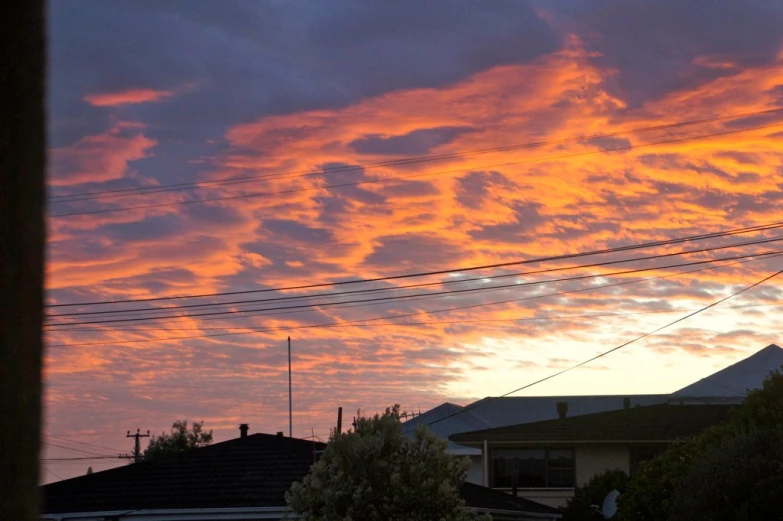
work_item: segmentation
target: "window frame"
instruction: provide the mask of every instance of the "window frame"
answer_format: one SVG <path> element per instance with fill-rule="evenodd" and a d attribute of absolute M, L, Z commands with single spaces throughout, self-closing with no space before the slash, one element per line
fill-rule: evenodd
<path fill-rule="evenodd" d="M 516 450 L 517 451 L 543 451 L 544 455 L 544 486 L 529 486 L 517 485 L 516 489 L 542 489 L 563 490 L 576 488 L 576 450 L 572 447 L 492 447 L 489 448 L 488 463 L 488 470 L 489 472 L 488 481 L 490 488 L 509 489 L 514 488 L 510 486 L 495 486 L 496 473 L 494 464 L 496 451 Z M 569 451 L 571 455 L 572 466 L 568 467 L 564 467 L 550 466 L 550 453 L 553 451 Z M 550 479 L 549 475 L 550 471 L 569 471 L 573 485 L 569 486 L 550 486 Z"/>

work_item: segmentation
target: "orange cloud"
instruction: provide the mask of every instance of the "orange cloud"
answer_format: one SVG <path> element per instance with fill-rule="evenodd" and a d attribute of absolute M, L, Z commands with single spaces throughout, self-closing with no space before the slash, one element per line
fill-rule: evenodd
<path fill-rule="evenodd" d="M 168 91 L 140 88 L 142 89 L 130 89 L 118 92 L 104 93 L 98 93 L 85 96 L 84 100 L 96 107 L 113 107 L 131 104 L 157 102 L 169 98 L 176 93 Z"/>
<path fill-rule="evenodd" d="M 120 179 L 129 174 L 129 162 L 149 157 L 151 150 L 158 142 L 139 133 L 127 134 L 122 131 L 127 127 L 120 125 L 106 133 L 87 136 L 66 147 L 53 149 L 49 152 L 51 172 L 49 176 L 49 183 L 54 186 L 63 186 L 103 182 Z"/>
<path fill-rule="evenodd" d="M 778 200 L 783 177 L 779 127 L 676 143 L 675 139 L 736 129 L 755 122 L 715 122 L 694 127 L 633 134 L 609 140 L 561 142 L 569 137 L 618 131 L 774 107 L 783 81 L 783 63 L 743 70 L 685 91 L 677 91 L 633 109 L 611 88 L 616 71 L 600 68 L 574 37 L 566 49 L 529 64 L 496 67 L 442 88 L 398 91 L 343 107 L 261 118 L 229 128 L 226 147 L 200 179 L 213 180 L 249 175 L 268 175 L 279 178 L 202 189 L 198 194 L 218 198 L 281 191 L 285 194 L 241 198 L 201 205 L 165 207 L 51 221 L 49 289 L 71 292 L 63 300 L 113 300 L 310 283 L 554 255 L 783 220 Z M 107 325 L 99 331 L 51 331 L 49 344 L 143 340 L 118 346 L 97 345 L 51 349 L 51 400 L 64 409 L 81 385 L 110 396 L 104 422 L 136 422 L 159 430 L 185 408 L 230 437 L 241 420 L 260 431 L 283 430 L 287 420 L 285 336 L 294 336 L 295 436 L 328 431 L 335 407 L 377 409 L 398 401 L 407 409 L 502 393 L 551 373 L 550 359 L 584 360 L 755 281 L 774 267 L 772 261 L 744 264 L 624 286 L 553 296 L 548 294 L 668 272 L 664 270 L 609 279 L 607 274 L 623 267 L 579 271 L 605 275 L 604 279 L 495 290 L 465 295 L 299 311 L 281 309 L 286 303 L 257 304 L 274 310 L 247 316 L 182 317 L 153 323 Z M 774 339 L 777 308 L 715 309 L 667 333 L 601 360 L 609 370 L 577 371 L 537 389 L 540 393 L 645 392 L 673 390 L 694 380 L 693 367 L 732 361 Z M 63 184 L 130 177 L 129 162 L 147 156 L 155 143 L 136 129 L 136 134 L 110 133 L 87 137 L 59 153 L 79 166 L 66 171 Z M 381 165 L 340 175 L 283 177 L 284 173 L 310 171 L 328 165 L 358 165 L 405 157 L 507 146 L 545 140 L 545 145 L 393 167 Z M 239 328 L 284 328 L 430 311 L 398 322 L 428 324 L 396 326 L 390 318 L 377 327 L 313 328 L 194 339 L 163 339 L 235 331 Z M 779 302 L 779 285 L 771 283 L 731 301 L 735 305 Z M 176 203 L 187 198 L 178 192 L 122 198 L 122 204 Z M 81 367 L 98 369 L 111 384 L 86 382 Z M 731 57 L 710 56 L 695 61 L 705 66 L 727 68 Z M 372 184 L 374 180 L 410 174 L 422 175 L 414 180 Z M 326 183 L 365 181 L 367 185 L 326 190 Z M 630 145 L 639 147 L 621 152 L 586 154 Z M 438 312 L 471 303 L 484 307 Z M 548 280 L 549 276 L 519 276 L 519 280 Z M 667 253 L 679 248 L 660 248 L 646 253 Z M 450 277 L 432 277 L 416 281 L 439 282 Z M 565 263 L 546 263 L 536 267 L 562 267 Z"/>

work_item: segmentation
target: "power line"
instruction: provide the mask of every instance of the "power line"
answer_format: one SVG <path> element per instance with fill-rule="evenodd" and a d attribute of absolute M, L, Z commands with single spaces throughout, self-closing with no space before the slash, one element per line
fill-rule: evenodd
<path fill-rule="evenodd" d="M 658 141 L 644 144 L 622 146 L 611 149 L 597 150 L 531 159 L 459 169 L 436 172 L 430 172 L 383 178 L 371 180 L 347 182 L 308 188 L 297 188 L 275 191 L 214 197 L 195 200 L 191 200 L 95 210 L 57 214 L 50 215 L 51 218 L 57 218 L 112 213 L 122 211 L 159 208 L 222 201 L 274 196 L 321 190 L 329 190 L 348 187 L 385 183 L 393 181 L 453 174 L 462 172 L 488 169 L 579 157 L 644 148 L 665 144 L 671 144 L 737 134 L 757 130 L 780 127 L 783 123 L 750 127 L 740 129 Z"/>
<path fill-rule="evenodd" d="M 72 452 L 76 454 L 87 455 L 92 456 L 96 455 L 97 452 L 93 450 L 89 450 L 77 448 L 50 442 L 47 442 L 43 442 L 44 445 L 58 448 Z"/>
<path fill-rule="evenodd" d="M 60 461 L 86 461 L 95 460 L 118 459 L 126 459 L 126 456 L 118 455 L 112 456 L 107 455 L 107 456 L 82 457 L 62 458 L 41 458 L 41 461 L 45 462 Z"/>
<path fill-rule="evenodd" d="M 118 452 L 123 452 L 120 450 L 115 448 L 98 445 L 73 439 L 55 435 L 49 434 L 44 435 L 50 438 L 58 439 L 64 442 L 68 442 L 68 443 L 84 445 L 84 446 L 96 448 L 104 450 L 110 450 Z"/>
<path fill-rule="evenodd" d="M 258 293 L 278 292 L 380 282 L 396 280 L 501 268 L 537 263 L 565 260 L 590 256 L 629 251 L 678 244 L 685 242 L 697 241 L 776 229 L 783 227 L 783 220 L 775 222 L 740 228 L 694 235 L 610 248 L 550 256 L 514 261 L 452 268 L 387 276 L 341 281 L 327 282 L 250 290 L 184 295 L 169 297 L 157 297 L 103 301 L 94 301 L 58 304 L 46 304 L 45 308 L 55 308 L 81 306 L 90 306 L 192 299 L 199 298 L 207 298 Z"/>
<path fill-rule="evenodd" d="M 608 312 L 574 315 L 554 315 L 512 318 L 478 319 L 451 320 L 433 321 L 360 324 L 355 324 L 354 327 L 403 326 L 423 326 L 445 324 L 457 324 L 515 322 L 562 320 L 620 317 L 654 314 L 662 314 L 692 311 L 692 309 L 676 308 L 678 309 L 638 311 L 621 313 Z M 242 330 L 255 332 L 260 328 L 249 326 L 238 326 L 236 327 L 194 328 L 101 328 L 97 327 L 87 328 L 70 328 L 53 330 L 57 332 L 63 331 L 74 332 L 104 332 L 108 331 L 129 332 L 160 331 L 207 331 L 211 330 L 222 331 L 233 330 L 242 331 Z M 751 304 L 731 306 L 724 306 L 718 309 L 736 309 L 766 307 L 776 307 L 783 306 L 783 301 L 765 304 Z"/>
<path fill-rule="evenodd" d="M 47 319 L 64 317 L 106 315 L 122 315 L 140 313 L 170 312 L 181 309 L 208 308 L 293 300 L 308 300 L 359 294 L 398 291 L 415 288 L 461 284 L 472 282 L 484 282 L 493 280 L 538 274 L 606 266 L 683 255 L 775 242 L 783 238 L 779 236 L 732 244 L 692 250 L 610 261 L 505 274 L 465 279 L 380 288 L 376 288 L 319 294 L 286 296 L 263 299 L 181 305 L 158 308 L 137 308 L 117 310 L 105 310 L 54 314 L 47 315 Z M 405 295 L 401 296 L 332 303 L 317 303 L 274 309 L 288 309 L 296 307 L 318 307 L 357 302 L 370 302 L 376 300 L 400 299 L 418 295 Z M 480 289 L 527 286 L 593 277 L 598 275 L 576 277 L 517 283 L 510 285 Z M 468 289 L 429 293 L 425 295 L 446 294 L 475 291 L 479 289 Z M 186 315 L 190 317 L 236 313 L 242 310 Z M 166 318 L 166 316 L 159 317 L 136 317 L 125 321 Z M 169 317 L 182 317 L 182 315 L 169 315 Z M 55 323 L 50 325 L 61 325 Z"/>
<path fill-rule="evenodd" d="M 679 323 L 718 305 L 719 304 L 739 295 L 760 285 L 774 278 L 783 273 L 783 270 L 779 270 L 754 283 L 739 290 L 708 305 L 698 309 L 686 315 L 653 330 L 638 336 L 611 349 L 601 353 L 584 361 L 518 388 L 504 394 L 498 397 L 489 397 L 464 407 L 456 412 L 424 424 L 430 426 L 468 411 L 483 403 L 493 400 L 506 397 L 554 378 L 626 347 L 636 342 Z M 413 431 L 408 430 L 403 433 L 406 434 Z"/>
<path fill-rule="evenodd" d="M 395 160 L 391 160 L 339 167 L 305 170 L 276 174 L 266 174 L 235 177 L 219 180 L 171 184 L 60 195 L 50 197 L 49 201 L 53 203 L 73 202 L 107 198 L 112 198 L 155 193 L 179 191 L 255 182 L 261 180 L 287 179 L 301 177 L 358 171 L 379 167 L 409 165 L 409 164 L 467 157 L 478 155 L 551 145 L 555 145 L 613 137 L 696 125 L 706 123 L 773 114 L 783 111 L 779 108 L 730 115 L 713 117 L 631 129 L 599 134 L 533 142 L 484 149 L 472 150 L 451 153 L 427 155 Z"/>
<path fill-rule="evenodd" d="M 732 264 L 727 264 L 722 266 L 713 266 L 633 280 L 552 293 L 491 302 L 425 311 L 420 311 L 402 314 L 384 316 L 366 319 L 306 325 L 270 327 L 256 329 L 252 331 L 231 332 L 161 338 L 151 338 L 117 341 L 106 341 L 50 345 L 49 348 L 62 347 L 78 347 L 98 345 L 120 345 L 153 341 L 157 343 L 172 340 L 183 340 L 252 334 L 260 332 L 283 331 L 338 327 L 354 327 L 358 324 L 362 324 L 382 320 L 393 320 L 415 316 L 429 315 L 501 304 L 505 304 L 554 296 L 592 291 L 632 284 L 698 272 L 712 269 L 725 267 Z M 748 260 L 734 262 L 735 264 L 751 262 Z"/>
<path fill-rule="evenodd" d="M 470 288 L 436 292 L 393 296 L 337 302 L 327 302 L 323 303 L 241 310 L 216 311 L 186 315 L 166 315 L 146 317 L 118 318 L 103 320 L 89 320 L 78 322 L 64 322 L 47 324 L 47 331 L 55 331 L 71 326 L 101 324 L 114 324 L 132 322 L 166 322 L 177 321 L 184 318 L 212 317 L 229 318 L 244 318 L 248 316 L 260 315 L 264 316 L 284 314 L 288 310 L 294 313 L 313 308 L 321 309 L 331 307 L 347 308 L 352 304 L 367 306 L 413 300 L 427 300 L 470 293 L 487 293 L 506 289 L 517 288 L 603 277 L 607 277 L 704 264 L 754 257 L 764 257 L 781 254 L 783 250 L 770 250 L 737 256 L 652 267 L 586 275 L 549 279 L 541 281 L 521 282 L 485 287 Z M 693 252 L 682 252 L 663 255 L 664 257 L 687 254 Z M 629 261 L 616 261 L 610 264 Z M 778 237 L 775 241 L 783 239 Z"/>
<path fill-rule="evenodd" d="M 64 478 L 58 474 L 48 468 L 47 466 L 43 465 L 42 466 L 44 469 L 45 470 L 57 478 L 61 480 L 62 480 L 66 479 Z"/>

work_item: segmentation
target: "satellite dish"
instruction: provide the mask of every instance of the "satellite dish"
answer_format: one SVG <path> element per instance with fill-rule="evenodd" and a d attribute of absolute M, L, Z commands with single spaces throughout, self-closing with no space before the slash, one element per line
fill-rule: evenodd
<path fill-rule="evenodd" d="M 616 515 L 617 509 L 616 501 L 620 494 L 617 490 L 612 490 L 606 497 L 604 500 L 601 512 L 605 519 L 609 519 Z"/>

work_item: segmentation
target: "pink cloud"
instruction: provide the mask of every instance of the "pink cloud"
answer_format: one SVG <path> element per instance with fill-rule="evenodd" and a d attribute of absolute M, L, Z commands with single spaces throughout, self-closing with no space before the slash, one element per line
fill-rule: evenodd
<path fill-rule="evenodd" d="M 93 106 L 100 107 L 108 107 L 161 101 L 174 95 L 172 91 L 166 91 L 141 88 L 143 89 L 130 89 L 117 92 L 93 94 L 85 96 L 85 100 Z"/>
<path fill-rule="evenodd" d="M 156 140 L 147 137 L 140 133 L 128 135 L 122 133 L 119 126 L 108 133 L 86 136 L 70 146 L 55 149 L 50 152 L 50 183 L 55 186 L 74 185 L 90 182 L 102 182 L 122 178 L 127 174 L 129 162 L 150 156 L 149 150 L 157 144 Z"/>

